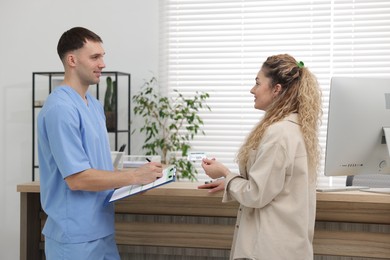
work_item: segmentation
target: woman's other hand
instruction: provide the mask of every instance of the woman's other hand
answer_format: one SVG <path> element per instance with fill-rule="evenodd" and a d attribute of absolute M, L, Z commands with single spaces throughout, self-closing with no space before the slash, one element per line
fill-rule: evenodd
<path fill-rule="evenodd" d="M 209 189 L 209 192 L 212 193 L 217 192 L 223 190 L 224 190 L 225 186 L 225 179 L 219 179 L 212 182 L 198 186 L 198 189 Z"/>

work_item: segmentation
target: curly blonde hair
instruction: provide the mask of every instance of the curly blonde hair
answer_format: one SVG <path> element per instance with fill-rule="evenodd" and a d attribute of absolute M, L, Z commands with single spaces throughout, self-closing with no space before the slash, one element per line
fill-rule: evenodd
<path fill-rule="evenodd" d="M 292 113 L 297 113 L 299 122 L 304 139 L 308 156 L 308 164 L 311 179 L 316 181 L 317 172 L 320 162 L 320 148 L 318 138 L 318 130 L 321 123 L 322 110 L 321 93 L 316 77 L 302 63 L 298 63 L 293 57 L 287 54 L 282 54 L 268 57 L 263 64 L 261 69 L 266 77 L 271 79 L 270 87 L 274 88 L 276 84 L 282 85 L 282 92 L 273 102 L 267 110 L 263 118 L 254 128 L 250 133 L 244 143 L 239 150 L 237 157 L 238 162 L 246 164 L 248 157 L 250 151 L 257 148 L 267 128 L 274 123 L 280 121 Z"/>

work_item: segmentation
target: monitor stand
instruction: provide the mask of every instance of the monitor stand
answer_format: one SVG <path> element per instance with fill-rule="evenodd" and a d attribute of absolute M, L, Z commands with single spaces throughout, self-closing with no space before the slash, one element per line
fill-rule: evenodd
<path fill-rule="evenodd" d="M 389 154 L 390 157 L 390 146 L 388 140 L 390 141 L 390 127 L 382 127 L 385 140 L 384 140 L 388 150 Z"/>

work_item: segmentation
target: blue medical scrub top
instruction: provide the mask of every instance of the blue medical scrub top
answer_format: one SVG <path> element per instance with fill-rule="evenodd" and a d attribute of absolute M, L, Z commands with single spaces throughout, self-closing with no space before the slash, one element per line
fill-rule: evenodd
<path fill-rule="evenodd" d="M 113 170 L 103 108 L 99 101 L 87 92 L 88 106 L 75 90 L 68 86 L 59 86 L 50 94 L 38 116 L 37 124 L 38 130 L 38 153 L 40 173 L 41 204 L 48 217 L 43 230 L 44 235 L 59 242 L 68 243 L 79 243 L 98 239 L 114 233 L 114 211 L 113 204 L 103 203 L 111 190 L 99 192 L 77 191 L 70 190 L 64 179 L 73 174 L 92 168 L 102 170 Z"/>

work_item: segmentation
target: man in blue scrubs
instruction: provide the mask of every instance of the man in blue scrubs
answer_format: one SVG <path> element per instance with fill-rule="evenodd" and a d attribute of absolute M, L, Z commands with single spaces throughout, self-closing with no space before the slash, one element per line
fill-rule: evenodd
<path fill-rule="evenodd" d="M 75 27 L 63 33 L 58 43 L 57 50 L 65 69 L 64 82 L 50 94 L 38 116 L 38 151 L 40 170 L 40 178 L 41 200 L 42 206 L 48 217 L 43 230 L 45 238 L 45 249 L 46 259 L 51 260 L 69 259 L 74 260 L 120 259 L 114 237 L 114 211 L 113 204 L 104 204 L 106 197 L 113 189 L 132 184 L 147 184 L 162 176 L 162 168 L 160 163 L 151 162 L 139 168 L 130 170 L 114 171 L 111 159 L 110 149 L 103 108 L 99 101 L 87 92 L 90 85 L 99 83 L 102 70 L 106 67 L 103 58 L 105 54 L 100 37 L 89 30 L 81 27 Z"/>

